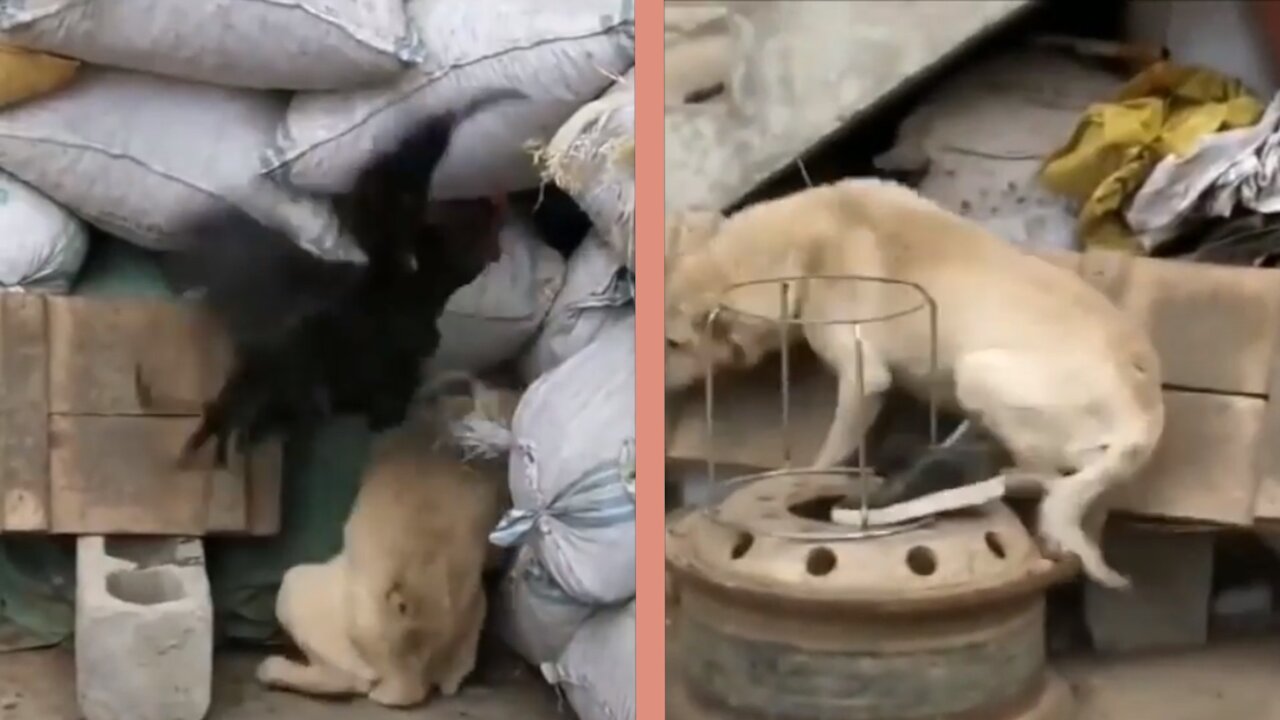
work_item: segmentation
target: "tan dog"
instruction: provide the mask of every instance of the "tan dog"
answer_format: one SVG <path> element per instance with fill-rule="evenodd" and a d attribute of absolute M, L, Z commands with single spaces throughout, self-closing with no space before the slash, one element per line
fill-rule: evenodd
<path fill-rule="evenodd" d="M 460 404 L 475 408 L 477 417 L 508 424 L 515 402 L 505 393 L 485 390 L 473 400 L 447 398 L 439 404 L 441 418 L 417 418 L 379 439 L 345 528 L 343 551 L 327 563 L 296 566 L 285 574 L 275 609 L 280 622 L 306 656 L 306 665 L 276 655 L 265 660 L 258 669 L 258 680 L 270 686 L 318 695 L 365 694 L 382 705 L 403 706 L 424 702 L 435 686 L 445 695 L 453 695 L 475 665 L 477 646 L 487 607 L 481 573 L 497 556 L 487 537 L 509 503 L 504 464 L 462 463 L 456 450 L 433 443 L 449 420 L 458 419 Z"/>
<path fill-rule="evenodd" d="M 994 433 L 1014 456 L 1019 468 L 1045 486 L 1038 531 L 1048 551 L 1076 553 L 1089 577 L 1107 586 L 1124 587 L 1128 580 L 1107 566 L 1096 541 L 1084 532 L 1085 515 L 1110 488 L 1136 474 L 1154 451 L 1164 424 L 1159 362 L 1151 343 L 1105 297 L 1074 274 L 1028 254 L 899 184 L 871 179 L 849 179 L 750 207 L 718 224 L 701 217 L 667 227 L 680 241 L 679 257 L 669 258 L 666 283 L 667 385 L 675 390 L 703 378 L 707 361 L 719 366 L 751 366 L 780 345 L 776 322 L 754 321 L 739 312 L 720 312 L 708 328 L 708 318 L 728 287 L 744 281 L 791 276 L 862 275 L 905 281 L 922 286 L 938 304 L 938 394 Z M 811 324 L 795 331 L 839 376 L 837 406 L 831 427 L 814 464 L 826 469 L 847 459 L 879 408 L 881 394 L 896 380 L 915 392 L 928 393 L 930 344 L 927 315 L 919 311 L 891 321 L 862 325 L 863 367 L 859 368 L 853 326 Z M 869 318 L 910 307 L 917 298 L 901 286 L 812 279 L 791 283 L 787 314 L 796 318 Z M 731 309 L 769 318 L 781 312 L 777 284 L 743 288 L 723 297 Z M 1089 525 L 1098 531 L 1105 510 L 1099 506 Z M 863 371 L 865 396 L 858 394 L 858 370 Z"/>

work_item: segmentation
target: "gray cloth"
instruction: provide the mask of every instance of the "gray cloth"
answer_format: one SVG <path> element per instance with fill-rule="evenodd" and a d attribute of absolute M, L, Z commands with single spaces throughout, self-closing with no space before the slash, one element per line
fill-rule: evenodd
<path fill-rule="evenodd" d="M 1186 157 L 1168 156 L 1155 167 L 1131 202 L 1124 217 L 1143 247 L 1149 252 L 1175 237 L 1189 221 L 1207 217 L 1228 217 L 1241 207 L 1260 213 L 1280 213 L 1280 94 L 1276 94 L 1259 122 L 1253 126 L 1214 134 L 1203 139 L 1195 151 Z"/>

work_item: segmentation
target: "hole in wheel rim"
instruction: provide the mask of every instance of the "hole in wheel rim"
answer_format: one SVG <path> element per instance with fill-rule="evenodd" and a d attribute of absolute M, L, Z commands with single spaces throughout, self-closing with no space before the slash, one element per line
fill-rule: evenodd
<path fill-rule="evenodd" d="M 999 559 L 1006 559 L 1006 551 L 998 534 L 994 532 L 988 532 L 983 535 L 987 546 L 993 555 Z"/>
<path fill-rule="evenodd" d="M 922 546 L 914 546 L 908 552 L 906 558 L 906 562 L 910 570 L 915 574 L 919 576 L 929 576 L 936 572 L 937 566 L 937 559 L 935 553 L 929 548 Z"/>
<path fill-rule="evenodd" d="M 829 547 L 817 547 L 809 551 L 806 561 L 806 569 L 809 574 L 813 576 L 819 577 L 827 575 L 835 569 L 837 562 L 836 554 Z"/>

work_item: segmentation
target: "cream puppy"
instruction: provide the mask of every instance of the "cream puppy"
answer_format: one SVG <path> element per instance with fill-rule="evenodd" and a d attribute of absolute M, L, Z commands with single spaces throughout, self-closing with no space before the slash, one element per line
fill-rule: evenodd
<path fill-rule="evenodd" d="M 305 664 L 276 655 L 265 660 L 258 669 L 258 679 L 269 686 L 317 695 L 366 695 L 382 705 L 403 706 L 424 702 L 434 688 L 452 696 L 473 668 L 487 603 L 481 573 L 496 558 L 487 536 L 509 504 L 504 464 L 461 461 L 457 450 L 436 443 L 465 404 L 483 419 L 508 424 L 515 403 L 502 392 L 479 388 L 474 399 L 446 398 L 436 401 L 440 417 L 418 417 L 379 438 L 344 531 L 343 551 L 326 563 L 295 566 L 285 574 L 277 601 L 277 617 L 306 657 Z"/>
<path fill-rule="evenodd" d="M 921 395 L 932 390 L 995 434 L 1012 454 L 1024 476 L 1042 482 L 1047 493 L 1040 506 L 1038 531 L 1048 551 L 1075 553 L 1089 577 L 1107 586 L 1122 587 L 1129 581 L 1107 565 L 1097 543 L 1084 530 L 1085 515 L 1108 490 L 1136 474 L 1152 454 L 1165 424 L 1159 362 L 1150 340 L 1098 291 L 1074 274 L 1024 252 L 900 184 L 872 179 L 848 179 L 749 207 L 717 223 L 699 214 L 669 223 L 667 235 L 680 243 L 674 256 L 668 257 L 666 286 L 667 384 L 672 390 L 700 381 L 708 361 L 718 366 L 750 366 L 780 346 L 777 324 L 751 317 L 778 317 L 781 297 L 776 284 L 726 290 L 740 282 L 780 277 L 850 275 L 885 278 L 919 285 L 936 303 L 938 376 L 930 378 L 930 335 L 926 312 L 861 326 L 862 365 L 860 369 L 853 325 L 811 324 L 795 331 L 839 377 L 836 412 L 814 466 L 831 468 L 848 458 L 878 409 L 881 395 L 894 381 Z M 807 319 L 871 318 L 907 309 L 920 300 L 909 288 L 898 285 L 808 279 L 789 283 L 788 316 Z M 731 308 L 709 318 L 720 301 Z M 865 394 L 857 392 L 860 371 Z"/>

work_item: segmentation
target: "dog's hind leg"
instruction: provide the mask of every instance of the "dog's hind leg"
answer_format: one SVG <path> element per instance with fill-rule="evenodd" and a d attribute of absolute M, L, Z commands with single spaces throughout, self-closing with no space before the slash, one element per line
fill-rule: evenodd
<path fill-rule="evenodd" d="M 368 690 L 368 685 L 341 671 L 322 664 L 303 664 L 282 656 L 271 656 L 262 661 L 255 672 L 259 682 L 268 687 L 321 696 L 343 696 L 363 694 Z"/>
<path fill-rule="evenodd" d="M 1084 572 L 1096 582 L 1109 588 L 1124 589 L 1130 585 L 1129 580 L 1106 563 L 1100 547 L 1101 531 L 1105 522 L 1106 508 L 1099 504 L 1105 494 L 1135 473 L 1149 453 L 1142 442 L 1114 442 L 1094 449 L 1081 470 L 1052 484 L 1040 506 L 1038 533 L 1049 551 L 1074 553 L 1080 560 Z"/>
<path fill-rule="evenodd" d="M 1048 553 L 1071 553 L 1077 555 L 1086 574 L 1097 583 L 1118 589 L 1128 585 L 1127 579 L 1107 565 L 1097 540 L 1085 530 L 1086 512 L 1106 513 L 1102 504 L 1108 491 L 1136 474 L 1149 455 L 1153 446 L 1139 414 L 1129 414 L 1124 403 L 1092 365 L 1079 363 L 1071 358 L 1049 358 L 1001 350 L 988 350 L 959 357 L 954 366 L 956 397 L 961 407 L 990 429 L 1016 458 L 1020 467 L 1044 478 L 1045 496 L 1039 507 L 1038 534 Z M 1052 468 L 1068 473 L 1056 478 L 1044 472 Z M 1100 527 L 1099 516 L 1093 515 L 1093 526 Z"/>
<path fill-rule="evenodd" d="M 467 605 L 467 614 L 446 662 L 439 677 L 438 683 L 442 694 L 448 697 L 456 694 L 464 681 L 475 668 L 479 643 L 486 610 L 486 597 L 482 589 L 475 595 L 475 600 Z"/>
<path fill-rule="evenodd" d="M 806 329 L 806 336 L 812 349 L 838 376 L 837 403 L 828 433 L 811 467 L 819 469 L 834 467 L 847 459 L 859 446 L 868 428 L 874 420 L 882 404 L 883 394 L 891 386 L 891 376 L 888 367 L 878 352 L 869 343 L 861 342 L 861 353 L 858 348 L 859 342 L 851 329 L 828 326 L 824 328 Z"/>

